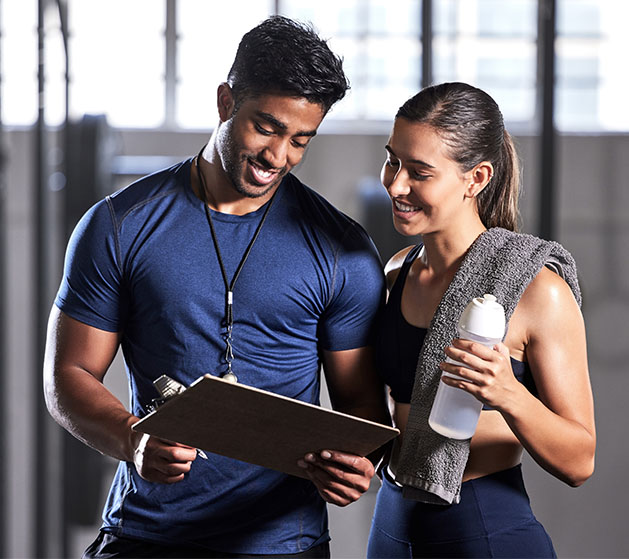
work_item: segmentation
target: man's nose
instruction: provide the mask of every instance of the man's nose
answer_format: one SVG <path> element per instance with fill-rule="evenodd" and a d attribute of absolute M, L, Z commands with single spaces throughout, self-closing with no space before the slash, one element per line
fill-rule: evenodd
<path fill-rule="evenodd" d="M 278 137 L 278 138 L 269 139 L 268 143 L 262 152 L 262 157 L 268 164 L 268 165 L 274 169 L 282 169 L 287 165 L 289 145 L 288 140 L 283 139 Z"/>

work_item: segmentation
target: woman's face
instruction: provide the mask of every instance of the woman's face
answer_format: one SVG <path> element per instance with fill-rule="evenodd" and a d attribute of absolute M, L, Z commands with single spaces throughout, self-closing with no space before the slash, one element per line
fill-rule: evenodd
<path fill-rule="evenodd" d="M 386 148 L 387 157 L 381 172 L 381 180 L 392 200 L 393 219 L 396 230 L 403 235 L 422 235 L 438 232 L 461 223 L 459 219 L 467 214 L 461 212 L 475 211 L 475 200 L 468 196 L 469 174 L 462 173 L 460 166 L 447 156 L 447 147 L 433 127 L 426 124 L 413 122 L 403 118 L 397 118 L 394 123 L 393 130 Z"/>

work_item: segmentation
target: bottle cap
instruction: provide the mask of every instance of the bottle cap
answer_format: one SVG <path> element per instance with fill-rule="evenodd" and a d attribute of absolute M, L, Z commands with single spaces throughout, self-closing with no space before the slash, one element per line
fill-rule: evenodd
<path fill-rule="evenodd" d="M 502 339 L 506 328 L 504 309 L 502 305 L 498 303 L 496 297 L 491 294 L 486 294 L 482 297 L 476 297 L 466 307 L 459 321 L 459 326 L 466 331 L 482 337 L 497 339 Z"/>

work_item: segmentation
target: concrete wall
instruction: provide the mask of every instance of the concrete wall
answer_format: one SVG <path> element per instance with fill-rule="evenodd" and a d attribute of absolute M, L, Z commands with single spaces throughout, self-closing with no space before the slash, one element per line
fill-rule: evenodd
<path fill-rule="evenodd" d="M 626 178 L 629 174 L 629 136 L 568 136 L 561 139 L 558 157 L 558 170 L 560 224 L 558 238 L 574 255 L 580 268 L 592 382 L 595 396 L 599 439 L 596 474 L 581 488 L 572 490 L 547 474 L 527 457 L 524 468 L 533 508 L 553 538 L 560 557 L 620 557 L 629 555 L 629 535 L 626 528 L 624 473 L 629 469 L 629 453 L 622 442 L 629 420 L 625 398 L 629 392 L 627 322 L 629 315 L 629 193 Z M 17 130 L 4 136 L 8 151 L 6 216 L 2 216 L 8 254 L 5 302 L 7 312 L 6 355 L 2 355 L 6 390 L 2 396 L 5 418 L 10 420 L 6 448 L 2 448 L 5 464 L 4 495 L 6 549 L 10 557 L 34 557 L 32 523 L 36 502 L 33 487 L 35 410 L 40 396 L 34 388 L 39 370 L 33 338 L 32 286 L 42 279 L 34 277 L 32 255 L 34 223 L 32 133 Z M 368 194 L 378 195 L 377 179 L 384 156 L 385 135 L 321 135 L 314 140 L 297 175 L 359 221 L 366 221 L 365 201 Z M 330 510 L 334 555 L 339 558 L 363 557 L 377 485 L 375 481 L 369 493 L 350 508 Z M 157 132 L 127 132 L 121 135 L 120 149 L 124 155 L 158 155 L 182 157 L 196 153 L 207 135 Z M 522 203 L 526 232 L 536 232 L 536 141 L 524 136 L 517 140 L 524 165 L 525 188 Z M 77 552 L 96 535 L 97 526 L 74 527 L 70 531 Z M 390 217 L 385 209 L 380 217 L 369 219 L 368 227 L 377 237 L 390 235 Z M 119 366 L 110 378 L 111 387 L 126 401 L 124 375 Z M 383 257 L 407 240 L 392 236 Z M 58 264 L 52 268 L 47 281 L 57 284 L 59 271 Z M 130 176 L 121 178 L 120 185 L 134 178 Z"/>

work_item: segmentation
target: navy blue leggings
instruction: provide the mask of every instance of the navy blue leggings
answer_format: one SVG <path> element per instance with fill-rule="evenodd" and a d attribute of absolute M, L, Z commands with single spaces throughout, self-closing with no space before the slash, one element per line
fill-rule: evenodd
<path fill-rule="evenodd" d="M 446 506 L 426 504 L 402 498 L 402 489 L 385 476 L 377 498 L 366 556 L 370 559 L 426 557 L 491 558 L 505 557 L 534 558 L 556 557 L 551 539 L 533 514 L 523 482 L 520 465 L 516 467 L 463 483 L 460 504 Z"/>

